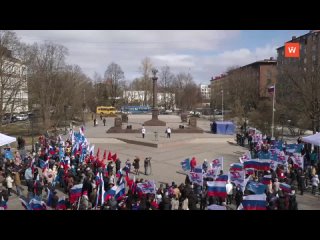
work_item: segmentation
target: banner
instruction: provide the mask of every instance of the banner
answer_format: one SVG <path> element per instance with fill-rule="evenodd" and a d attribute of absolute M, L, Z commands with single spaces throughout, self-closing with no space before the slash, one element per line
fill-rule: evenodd
<path fill-rule="evenodd" d="M 145 194 L 150 193 L 154 193 L 155 195 L 156 191 L 156 186 L 154 180 L 149 180 L 149 181 L 141 183 L 139 183 L 137 184 L 137 188 L 140 189 L 141 192 Z"/>
<path fill-rule="evenodd" d="M 203 174 L 201 173 L 192 172 L 188 172 L 189 179 L 192 183 L 196 183 L 200 185 L 203 185 Z"/>
<path fill-rule="evenodd" d="M 252 195 L 244 196 L 242 202 L 243 210 L 266 210 L 267 201 L 266 200 L 266 194 L 259 194 L 257 195 Z"/>
<path fill-rule="evenodd" d="M 222 170 L 223 168 L 223 157 L 219 157 L 217 158 L 212 160 L 211 165 L 210 163 L 211 167 L 211 168 L 215 168 L 220 167 Z"/>
<path fill-rule="evenodd" d="M 250 151 L 248 151 L 244 154 L 243 155 L 243 156 L 239 158 L 240 163 L 243 163 L 245 161 L 251 160 L 252 156 L 251 158 L 251 154 Z"/>
<path fill-rule="evenodd" d="M 226 206 L 222 206 L 214 204 L 211 205 L 206 208 L 209 210 L 226 210 Z"/>
<path fill-rule="evenodd" d="M 236 171 L 232 172 L 234 171 L 229 172 L 229 180 L 237 186 L 238 184 L 242 185 L 245 179 L 245 172 L 244 170 L 242 171 Z"/>
<path fill-rule="evenodd" d="M 215 168 L 209 168 L 205 174 L 204 173 L 204 177 L 209 177 L 214 179 L 218 178 L 217 177 L 220 173 L 221 168 L 219 167 Z"/>
<path fill-rule="evenodd" d="M 300 168 L 304 169 L 304 160 L 303 156 L 296 154 L 294 154 L 293 161 L 297 168 Z"/>

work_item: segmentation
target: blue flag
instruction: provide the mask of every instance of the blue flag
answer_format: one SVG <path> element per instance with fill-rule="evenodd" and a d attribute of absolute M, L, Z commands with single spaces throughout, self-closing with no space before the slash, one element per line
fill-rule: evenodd
<path fill-rule="evenodd" d="M 258 158 L 261 159 L 270 159 L 271 158 L 270 153 L 271 152 L 266 152 L 266 153 L 261 151 L 261 152 L 258 153 Z"/>
<path fill-rule="evenodd" d="M 184 160 L 180 163 L 181 165 L 183 170 L 185 171 L 189 171 L 191 168 L 190 163 L 190 159 L 188 158 Z"/>
<path fill-rule="evenodd" d="M 250 181 L 247 184 L 247 190 L 248 190 L 256 194 L 263 194 L 265 191 L 266 187 L 267 186 L 263 184 L 258 182 Z"/>
<path fill-rule="evenodd" d="M 5 153 L 5 158 L 8 159 L 12 160 L 13 158 L 13 152 L 12 154 L 11 150 L 6 150 Z"/>

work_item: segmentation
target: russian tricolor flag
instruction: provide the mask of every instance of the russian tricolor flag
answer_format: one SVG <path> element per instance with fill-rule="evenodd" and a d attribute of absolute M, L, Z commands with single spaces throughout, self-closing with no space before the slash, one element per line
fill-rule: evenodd
<path fill-rule="evenodd" d="M 118 200 L 124 195 L 125 195 L 125 184 L 124 182 L 118 186 L 117 187 L 115 194 L 115 199 Z"/>
<path fill-rule="evenodd" d="M 42 201 L 37 200 L 37 199 L 34 198 L 30 200 L 29 205 L 32 210 L 46 210 L 47 208 L 46 209 L 46 204 Z"/>
<path fill-rule="evenodd" d="M 227 197 L 226 186 L 226 182 L 214 181 L 211 181 L 207 182 L 208 189 L 208 193 L 207 194 L 209 197 L 212 196 L 225 198 Z"/>
<path fill-rule="evenodd" d="M 242 171 L 243 169 L 243 164 L 239 163 L 233 163 L 234 164 L 231 164 L 229 172 L 230 171 L 234 171 L 232 172 L 237 171 Z"/>
<path fill-rule="evenodd" d="M 253 168 L 257 170 L 266 171 L 270 170 L 270 160 L 250 160 L 243 163 L 245 169 L 248 168 Z"/>
<path fill-rule="evenodd" d="M 260 194 L 256 195 L 252 195 L 244 196 L 242 202 L 243 210 L 266 210 L 266 203 L 267 205 L 266 198 L 266 194 Z"/>
<path fill-rule="evenodd" d="M 284 183 L 280 183 L 280 184 L 279 188 L 283 191 L 285 192 L 289 192 L 290 194 L 291 190 L 291 186 L 288 184 Z"/>
<path fill-rule="evenodd" d="M 272 176 L 270 175 L 264 175 L 261 182 L 266 185 L 269 185 L 271 182 Z"/>
<path fill-rule="evenodd" d="M 251 168 L 247 168 L 246 170 L 246 174 L 251 175 L 253 175 L 255 170 L 256 169 Z"/>
<path fill-rule="evenodd" d="M 228 175 L 222 175 L 218 176 L 215 180 L 216 181 L 223 182 L 227 182 L 228 180 Z"/>
<path fill-rule="evenodd" d="M 113 186 L 113 187 L 104 193 L 104 201 L 107 202 L 111 197 L 115 196 L 118 186 Z"/>
<path fill-rule="evenodd" d="M 74 186 L 70 189 L 69 197 L 70 201 L 71 204 L 75 202 L 81 197 L 83 184 L 79 184 Z"/>
<path fill-rule="evenodd" d="M 59 198 L 58 203 L 56 209 L 57 210 L 66 210 L 66 203 L 64 198 Z"/>

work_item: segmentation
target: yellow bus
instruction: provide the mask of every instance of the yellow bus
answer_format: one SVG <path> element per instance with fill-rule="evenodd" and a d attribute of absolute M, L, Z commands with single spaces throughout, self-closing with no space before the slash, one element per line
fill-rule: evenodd
<path fill-rule="evenodd" d="M 116 113 L 116 108 L 111 106 L 98 106 L 96 111 L 97 115 L 107 116 L 110 115 L 115 115 Z"/>

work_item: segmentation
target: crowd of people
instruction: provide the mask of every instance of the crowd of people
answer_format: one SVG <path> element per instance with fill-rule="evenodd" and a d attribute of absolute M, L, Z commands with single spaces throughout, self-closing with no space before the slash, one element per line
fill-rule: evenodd
<path fill-rule="evenodd" d="M 59 209 L 86 210 L 94 209 L 99 210 L 206 210 L 213 206 L 220 206 L 226 209 L 241 209 L 246 196 L 258 194 L 252 186 L 264 185 L 263 192 L 266 196 L 265 208 L 271 210 L 298 210 L 298 205 L 296 198 L 296 188 L 302 196 L 304 192 L 311 184 L 313 195 L 319 190 L 319 164 L 315 152 L 310 153 L 306 147 L 301 150 L 304 161 L 303 167 L 296 164 L 293 155 L 286 152 L 285 148 L 281 151 L 288 156 L 285 164 L 279 164 L 274 170 L 272 167 L 262 170 L 243 168 L 247 182 L 243 185 L 233 182 L 230 177 L 225 179 L 225 195 L 214 195 L 209 187 L 209 183 L 224 175 L 223 170 L 214 178 L 204 175 L 210 170 L 210 164 L 206 159 L 198 165 L 198 160 L 194 157 L 190 162 L 190 172 L 194 172 L 199 165 L 204 176 L 202 185 L 195 182 L 187 175 L 184 183 L 178 185 L 174 182 L 160 185 L 146 190 L 138 186 L 145 184 L 150 184 L 150 180 L 140 178 L 140 157 L 135 157 L 132 162 L 129 158 L 123 164 L 116 155 L 106 157 L 106 151 L 101 159 L 98 152 L 95 156 L 88 148 L 86 152 L 82 151 L 85 145 L 76 144 L 71 133 L 69 138 L 65 141 L 60 137 L 39 136 L 36 152 L 23 154 L 17 150 L 10 159 L 5 153 L 0 159 L 0 192 L 1 208 L 7 209 L 7 201 L 11 198 L 14 187 L 18 196 L 24 197 L 22 183 L 27 186 L 27 202 L 35 199 L 46 203 L 44 208 Z M 248 145 L 253 159 L 260 154 L 269 152 L 272 147 L 272 142 L 267 138 Z M 147 157 L 143 163 L 145 176 L 151 174 L 151 158 Z M 74 191 L 77 186 L 81 186 L 79 194 L 74 199 Z M 119 188 L 123 183 L 126 190 L 119 195 Z M 65 196 L 59 197 L 57 190 L 62 191 Z M 12 149 L 4 149 L 10 152 Z"/>

